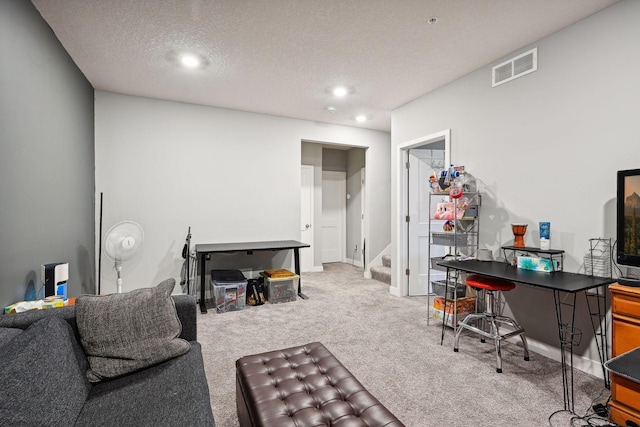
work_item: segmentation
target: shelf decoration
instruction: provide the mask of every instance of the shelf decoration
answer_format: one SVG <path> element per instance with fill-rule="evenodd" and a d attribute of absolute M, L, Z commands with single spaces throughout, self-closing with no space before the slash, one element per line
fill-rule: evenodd
<path fill-rule="evenodd" d="M 514 235 L 514 242 L 513 246 L 516 247 L 521 248 L 525 247 L 525 243 L 524 236 L 526 232 L 528 224 L 512 224 L 512 231 Z"/>

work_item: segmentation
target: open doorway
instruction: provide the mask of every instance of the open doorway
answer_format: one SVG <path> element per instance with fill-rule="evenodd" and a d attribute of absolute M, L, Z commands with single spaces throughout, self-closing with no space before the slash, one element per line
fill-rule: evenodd
<path fill-rule="evenodd" d="M 300 234 L 306 234 L 313 245 L 313 250 L 307 253 L 312 257 L 309 271 L 323 271 L 324 256 L 330 252 L 330 262 L 344 262 L 363 268 L 367 274 L 365 244 L 367 236 L 367 207 L 365 194 L 366 148 L 302 141 L 302 167 L 311 170 L 312 178 L 304 182 L 314 187 L 310 197 L 312 214 L 306 214 L 305 218 L 310 218 L 311 222 L 305 220 Z M 331 222 L 335 223 L 336 218 L 343 222 L 343 230 L 335 235 L 327 233 L 334 237 L 341 236 L 339 249 L 334 246 L 337 239 L 329 240 L 326 234 Z M 327 175 L 342 176 L 337 188 L 330 185 L 327 189 L 323 183 Z M 329 207 L 334 218 L 324 218 L 324 199 L 332 200 L 333 205 Z M 309 194 L 303 183 L 301 198 Z M 329 191 L 330 195 L 323 193 Z"/>
<path fill-rule="evenodd" d="M 438 169 L 441 164 L 445 167 L 451 163 L 450 148 L 450 129 L 436 133 L 398 145 L 401 164 L 399 170 L 400 194 L 402 198 L 402 216 L 403 220 L 399 234 L 399 251 L 396 262 L 403 268 L 398 269 L 397 278 L 401 295 L 426 295 L 430 292 L 427 277 L 432 250 L 429 239 L 429 198 L 428 177 L 434 169 Z"/>
<path fill-rule="evenodd" d="M 429 178 L 432 173 L 441 171 L 445 166 L 445 148 L 444 139 L 409 149 L 408 190 L 408 261 L 409 267 L 408 296 L 422 296 L 430 294 L 429 276 L 433 280 L 443 280 L 445 273 L 438 270 L 432 270 L 429 275 L 431 257 L 445 256 L 445 246 L 430 245 L 431 231 L 440 231 L 445 221 L 441 220 L 429 220 L 434 213 L 435 207 L 430 198 L 430 185 Z"/>

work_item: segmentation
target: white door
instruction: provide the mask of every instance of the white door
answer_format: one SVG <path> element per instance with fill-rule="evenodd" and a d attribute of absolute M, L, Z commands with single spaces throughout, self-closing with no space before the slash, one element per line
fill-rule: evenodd
<path fill-rule="evenodd" d="M 346 243 L 346 172 L 323 171 L 322 196 L 322 263 L 341 262 L 344 260 L 344 254 Z"/>
<path fill-rule="evenodd" d="M 301 165 L 301 224 L 300 228 L 301 234 L 301 241 L 310 245 L 310 247 L 300 249 L 300 266 L 301 272 L 309 272 L 313 270 L 313 235 L 314 231 L 313 224 L 313 207 L 314 185 L 314 170 L 313 166 L 305 165 Z"/>
<path fill-rule="evenodd" d="M 429 209 L 430 196 L 429 177 L 434 170 L 438 172 L 444 167 L 444 150 L 420 149 L 410 149 L 409 154 L 409 269 L 410 270 L 408 295 L 412 296 L 426 295 L 430 293 L 428 278 L 431 257 L 445 256 L 445 246 L 430 245 L 429 219 L 435 209 L 437 196 L 431 199 L 431 213 Z M 444 220 L 431 220 L 432 231 L 442 231 Z M 444 272 L 437 270 L 431 270 L 431 280 L 444 280 Z"/>

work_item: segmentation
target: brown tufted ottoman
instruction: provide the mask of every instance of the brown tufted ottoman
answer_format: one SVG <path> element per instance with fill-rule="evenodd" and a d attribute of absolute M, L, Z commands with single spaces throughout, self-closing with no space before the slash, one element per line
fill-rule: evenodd
<path fill-rule="evenodd" d="M 301 427 L 314 426 L 341 426 L 394 427 L 405 426 L 397 418 L 363 387 L 360 383 L 338 360 L 334 355 L 319 342 L 277 351 L 242 357 L 236 361 L 236 399 L 238 416 L 241 426 Z"/>

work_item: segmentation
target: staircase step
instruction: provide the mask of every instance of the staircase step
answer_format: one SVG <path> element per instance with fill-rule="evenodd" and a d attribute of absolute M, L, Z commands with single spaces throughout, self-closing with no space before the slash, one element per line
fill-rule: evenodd
<path fill-rule="evenodd" d="M 382 262 L 384 267 L 391 267 L 391 256 L 387 255 L 383 255 L 382 258 Z"/>
<path fill-rule="evenodd" d="M 391 268 L 384 266 L 375 266 L 370 268 L 371 278 L 380 281 L 389 285 L 391 284 Z"/>

